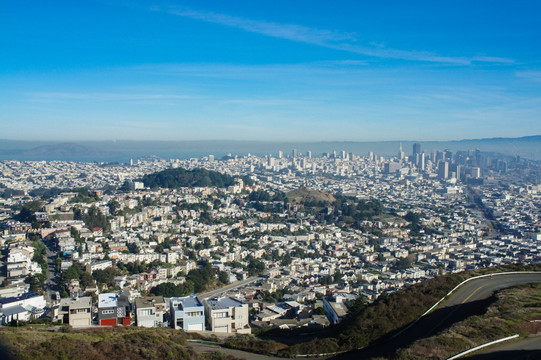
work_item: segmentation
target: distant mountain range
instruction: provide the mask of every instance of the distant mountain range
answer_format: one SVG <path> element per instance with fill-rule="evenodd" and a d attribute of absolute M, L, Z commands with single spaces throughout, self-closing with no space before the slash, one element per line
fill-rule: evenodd
<path fill-rule="evenodd" d="M 0 160 L 51 160 L 117 162 L 128 162 L 130 158 L 134 159 L 155 156 L 163 158 L 177 158 L 181 159 L 205 156 L 211 154 L 219 158 L 228 154 L 237 155 L 245 155 L 249 153 L 261 156 L 267 154 L 277 155 L 279 150 L 283 151 L 284 155 L 289 155 L 294 148 L 300 153 L 312 152 L 313 156 L 319 156 L 323 153 L 338 151 L 351 152 L 358 155 L 365 155 L 371 151 L 379 155 L 386 156 L 396 155 L 401 145 L 406 155 L 412 154 L 412 146 L 415 141 L 391 141 L 355 142 L 351 141 L 307 142 L 273 142 L 216 140 L 212 141 L 132 141 L 128 140 L 114 141 L 78 141 L 72 142 L 0 140 Z M 514 138 L 501 138 L 469 139 L 450 141 L 419 141 L 423 151 L 442 150 L 447 149 L 453 151 L 478 149 L 485 152 L 495 152 L 512 156 L 518 156 L 535 160 L 541 160 L 541 135 Z"/>

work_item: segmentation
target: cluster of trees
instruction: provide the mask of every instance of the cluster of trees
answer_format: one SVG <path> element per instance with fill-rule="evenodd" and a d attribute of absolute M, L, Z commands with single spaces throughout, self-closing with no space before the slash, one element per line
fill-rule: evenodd
<path fill-rule="evenodd" d="M 150 293 L 155 295 L 168 297 L 175 296 L 185 296 L 195 292 L 196 293 L 204 291 L 212 285 L 214 285 L 215 281 L 217 280 L 224 285 L 229 283 L 229 277 L 227 273 L 223 271 L 218 272 L 218 278 L 216 278 L 216 274 L 210 263 L 206 263 L 202 268 L 190 270 L 186 276 L 186 279 L 184 283 L 178 285 L 170 282 L 160 284 L 151 289 Z"/>
<path fill-rule="evenodd" d="M 79 263 L 75 263 L 67 269 L 62 272 L 60 277 L 59 286 L 61 291 L 62 297 L 69 297 L 68 288 L 69 282 L 72 280 L 78 280 L 81 287 L 93 286 L 95 283 L 93 277 L 90 273 L 85 271 Z"/>
<path fill-rule="evenodd" d="M 286 286 L 285 288 L 277 289 L 276 291 L 272 292 L 263 291 L 258 294 L 256 298 L 260 299 L 265 302 L 273 303 L 281 301 L 283 299 L 284 295 L 288 294 L 289 290 Z"/>
<path fill-rule="evenodd" d="M 7 188 L 2 192 L 0 193 L 0 197 L 4 199 L 8 199 L 12 197 L 13 196 L 18 196 L 23 195 L 26 193 L 22 190 L 18 190 Z"/>
<path fill-rule="evenodd" d="M 260 202 L 277 202 L 275 201 L 283 202 L 287 201 L 287 199 L 286 194 L 280 191 L 276 191 L 271 195 L 268 191 L 261 189 L 259 189 L 259 190 L 251 192 L 248 197 L 249 201 Z"/>
<path fill-rule="evenodd" d="M 163 283 L 156 286 L 151 289 L 150 293 L 155 296 L 174 297 L 180 297 L 189 295 L 194 292 L 194 285 L 190 280 L 178 285 L 170 282 Z"/>
<path fill-rule="evenodd" d="M 186 277 L 186 282 L 191 281 L 194 287 L 195 292 L 201 292 L 207 289 L 207 286 L 217 277 L 210 263 L 207 262 L 201 269 L 193 269 L 189 271 Z"/>
<path fill-rule="evenodd" d="M 43 199 L 47 199 L 53 197 L 58 196 L 60 193 L 69 191 L 71 190 L 54 187 L 49 189 L 47 188 L 41 188 L 35 189 L 30 191 L 29 194 L 30 195 L 34 197 L 39 197 Z"/>
<path fill-rule="evenodd" d="M 145 186 L 153 188 L 169 188 L 192 187 L 219 187 L 221 188 L 230 186 L 234 184 L 234 178 L 229 175 L 203 169 L 199 169 L 188 170 L 181 168 L 176 168 L 174 169 L 168 169 L 151 174 L 147 174 L 141 179 Z"/>
<path fill-rule="evenodd" d="M 422 234 L 420 233 L 428 234 L 432 234 L 437 232 L 433 229 L 429 227 L 425 226 L 421 224 L 421 216 L 420 214 L 409 211 L 404 217 L 404 219 L 411 223 L 407 226 L 410 230 L 410 236 L 418 236 Z"/>
<path fill-rule="evenodd" d="M 108 287 L 109 288 L 115 288 L 116 284 L 114 280 L 114 277 L 118 275 L 118 270 L 114 267 L 109 267 L 103 270 L 97 270 L 93 271 L 92 276 L 98 284 L 104 285 Z"/>
<path fill-rule="evenodd" d="M 248 271 L 248 275 L 251 276 L 259 275 L 265 271 L 265 265 L 261 260 L 254 258 L 250 255 L 247 257 L 248 263 L 246 270 Z"/>
<path fill-rule="evenodd" d="M 90 191 L 87 187 L 84 187 L 80 188 L 76 188 L 71 190 L 71 191 L 76 193 L 76 196 L 71 199 L 70 200 L 71 203 L 90 203 L 95 202 L 99 200 L 99 198 L 95 193 Z"/>
<path fill-rule="evenodd" d="M 128 273 L 129 275 L 138 274 L 145 272 L 150 268 L 151 268 L 163 265 L 162 261 L 156 260 L 149 263 L 137 261 L 135 262 L 130 262 L 126 263 L 118 262 L 116 265 L 119 270 Z"/>
<path fill-rule="evenodd" d="M 248 265 L 244 266 L 241 262 L 235 261 L 227 263 L 227 265 L 232 267 L 235 268 L 241 268 L 248 272 L 249 277 L 250 276 L 255 276 L 261 274 L 265 271 L 265 263 L 260 260 L 253 257 L 253 256 L 249 255 L 246 259 L 248 261 Z"/>
<path fill-rule="evenodd" d="M 36 274 L 29 276 L 24 281 L 30 285 L 30 291 L 36 292 L 43 287 L 46 280 L 46 274 L 48 266 L 46 256 L 47 254 L 45 245 L 40 241 L 32 241 L 32 244 L 35 249 L 32 261 L 36 262 L 41 265 L 42 273 L 40 274 Z"/>
<path fill-rule="evenodd" d="M 83 220 L 88 227 L 92 229 L 93 228 L 101 228 L 105 231 L 108 231 L 110 227 L 107 217 L 95 206 L 91 206 L 86 213 L 80 209 L 76 208 L 74 212 L 74 218 L 77 220 Z"/>
<path fill-rule="evenodd" d="M 351 224 L 365 220 L 370 220 L 377 216 L 384 214 L 384 206 L 378 199 L 362 200 L 358 200 L 353 197 L 347 197 L 341 194 L 335 194 L 336 201 L 333 203 L 334 207 L 334 213 L 330 216 L 329 220 L 332 220 L 333 217 L 339 221 L 347 224 Z"/>
<path fill-rule="evenodd" d="M 43 204 L 40 200 L 35 200 L 24 204 L 20 209 L 19 213 L 17 214 L 16 219 L 22 222 L 31 223 L 32 228 L 40 228 L 41 224 L 38 223 L 36 218 L 35 213 L 41 211 Z"/>

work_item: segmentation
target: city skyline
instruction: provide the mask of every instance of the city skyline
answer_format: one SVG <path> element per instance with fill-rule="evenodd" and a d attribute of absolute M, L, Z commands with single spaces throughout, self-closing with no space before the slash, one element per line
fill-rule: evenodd
<path fill-rule="evenodd" d="M 57 2 L 52 6 L 33 1 L 4 4 L 0 18 L 1 46 L 6 55 L 0 59 L 0 106 L 4 139 L 91 140 L 171 140 L 374 141 L 403 140 L 420 141 L 502 137 L 517 137 L 540 134 L 541 92 L 540 50 L 534 44 L 541 34 L 540 21 L 536 16 L 541 5 L 530 2 L 451 2 L 436 4 L 424 1 L 410 3 L 392 2 L 386 5 L 337 3 L 331 9 L 326 2 L 229 2 L 225 4 L 213 1 L 200 4 L 189 1 L 150 2 L 134 1 L 93 1 L 86 3 Z"/>

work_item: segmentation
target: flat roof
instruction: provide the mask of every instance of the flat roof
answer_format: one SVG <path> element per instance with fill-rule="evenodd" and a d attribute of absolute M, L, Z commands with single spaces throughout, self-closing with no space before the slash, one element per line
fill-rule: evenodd
<path fill-rule="evenodd" d="M 23 300 L 29 299 L 35 297 L 39 297 L 40 295 L 36 293 L 32 292 L 28 292 L 19 296 L 13 297 L 1 298 L 0 300 L 0 304 L 7 304 L 18 301 Z"/>
<path fill-rule="evenodd" d="M 239 300 L 229 297 L 222 297 L 218 298 L 214 298 L 208 299 L 206 301 L 209 306 L 212 310 L 227 309 L 231 308 L 232 307 L 240 307 L 245 304 L 245 303 Z"/>
<path fill-rule="evenodd" d="M 153 308 L 156 304 L 161 304 L 165 305 L 165 302 L 163 296 L 154 296 L 150 297 L 139 297 L 135 299 L 135 306 L 137 309 L 146 308 Z"/>
<path fill-rule="evenodd" d="M 112 307 L 116 307 L 118 303 L 118 295 L 114 293 L 103 293 L 105 294 L 100 294 L 98 298 L 98 308 Z"/>
<path fill-rule="evenodd" d="M 186 296 L 188 297 L 172 298 L 171 297 L 171 301 L 178 302 L 181 307 L 184 308 L 198 307 L 202 307 L 203 305 L 197 296 Z"/>

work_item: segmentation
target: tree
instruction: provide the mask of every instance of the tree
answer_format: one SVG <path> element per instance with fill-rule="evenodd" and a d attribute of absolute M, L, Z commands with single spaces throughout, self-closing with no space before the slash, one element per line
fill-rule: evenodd
<path fill-rule="evenodd" d="M 27 277 L 24 281 L 26 283 L 30 285 L 30 291 L 33 292 L 38 292 L 43 286 L 47 277 L 43 274 L 34 274 L 36 275 L 31 275 Z"/>
<path fill-rule="evenodd" d="M 189 280 L 184 283 L 177 285 L 169 282 L 160 284 L 150 290 L 150 293 L 157 296 L 172 297 L 179 297 L 188 295 L 194 292 L 194 284 Z"/>
<path fill-rule="evenodd" d="M 291 264 L 292 263 L 292 259 L 289 253 L 286 253 L 282 258 L 280 263 L 282 267 L 283 266 L 287 266 Z"/>
<path fill-rule="evenodd" d="M 247 268 L 249 276 L 253 276 L 258 275 L 264 272 L 265 270 L 265 265 L 261 260 L 253 258 L 254 257 L 249 257 L 249 262 Z"/>
<path fill-rule="evenodd" d="M 117 273 L 116 269 L 112 267 L 109 267 L 103 270 L 96 270 L 92 273 L 92 277 L 96 280 L 97 283 L 106 285 L 106 286 L 110 287 L 114 287 L 115 285 L 114 278 Z"/>
<path fill-rule="evenodd" d="M 74 227 L 72 226 L 70 229 L 70 233 L 71 237 L 76 241 L 74 242 L 80 243 L 81 241 L 80 234 L 78 230 Z"/>
<path fill-rule="evenodd" d="M 85 271 L 82 275 L 80 284 L 84 287 L 92 286 L 95 285 L 93 278 L 91 274 Z"/>
<path fill-rule="evenodd" d="M 401 258 L 396 262 L 395 267 L 396 269 L 401 270 L 405 270 L 411 267 L 412 262 L 410 259 L 406 258 Z"/>
<path fill-rule="evenodd" d="M 114 216 L 118 215 L 120 210 L 121 205 L 120 204 L 119 202 L 115 200 L 110 200 L 107 205 L 109 209 L 109 213 Z"/>
<path fill-rule="evenodd" d="M 225 284 L 229 284 L 229 275 L 228 273 L 224 271 L 220 271 L 218 275 L 218 279 L 221 283 Z"/>

